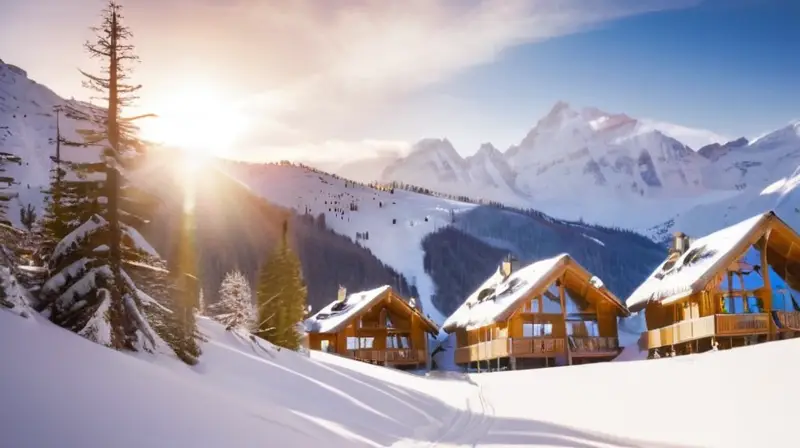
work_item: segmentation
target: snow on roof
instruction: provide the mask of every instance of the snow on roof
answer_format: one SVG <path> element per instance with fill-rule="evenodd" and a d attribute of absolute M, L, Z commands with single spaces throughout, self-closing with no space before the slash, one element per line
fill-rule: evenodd
<path fill-rule="evenodd" d="M 348 295 L 341 305 L 337 300 L 331 303 L 312 316 L 305 320 L 306 331 L 320 333 L 334 333 L 340 330 L 340 327 L 347 324 L 351 319 L 374 304 L 376 300 L 383 296 L 384 293 L 391 290 L 391 286 L 386 285 L 367 291 L 356 292 Z M 439 331 L 437 324 L 429 318 L 422 314 L 419 308 L 417 308 L 404 300 L 401 300 L 411 311 L 421 318 L 424 324 L 427 324 L 429 331 Z"/>
<path fill-rule="evenodd" d="M 771 213 L 763 213 L 698 239 L 691 242 L 686 252 L 673 263 L 669 258 L 656 268 L 649 278 L 636 289 L 626 301 L 626 305 L 631 309 L 640 309 L 647 303 L 651 301 L 673 302 L 689 295 L 703 287 L 708 280 L 708 276 L 716 271 L 720 263 L 735 250 L 758 228 Z"/>
<path fill-rule="evenodd" d="M 339 327 L 347 322 L 361 311 L 366 309 L 386 292 L 392 289 L 388 284 L 371 290 L 352 293 L 348 295 L 342 303 L 337 300 L 329 304 L 314 315 L 310 317 L 306 320 L 306 327 L 310 332 L 327 333 L 331 333 L 336 332 Z"/>
<path fill-rule="evenodd" d="M 516 304 L 522 298 L 532 290 L 541 286 L 569 257 L 565 252 L 556 256 L 533 263 L 511 274 L 507 280 L 503 281 L 503 276 L 498 270 L 469 296 L 465 302 L 445 321 L 443 326 L 445 330 L 455 327 L 478 328 L 492 323 Z M 481 293 L 491 287 L 492 291 L 488 296 L 482 297 Z"/>

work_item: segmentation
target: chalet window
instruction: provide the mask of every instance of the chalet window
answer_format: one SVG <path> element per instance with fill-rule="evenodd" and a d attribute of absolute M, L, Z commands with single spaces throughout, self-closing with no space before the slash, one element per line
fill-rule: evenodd
<path fill-rule="evenodd" d="M 526 312 L 535 313 L 539 313 L 540 311 L 539 300 L 540 302 L 540 297 L 535 297 L 527 302 L 526 302 L 524 311 Z"/>
<path fill-rule="evenodd" d="M 392 336 L 387 336 L 386 345 L 387 348 L 396 349 L 406 349 L 410 348 L 409 341 L 407 336 L 391 335 Z"/>
<path fill-rule="evenodd" d="M 599 337 L 599 332 L 598 323 L 595 321 L 590 321 L 576 321 L 568 322 L 567 331 L 569 336 L 586 337 Z"/>
<path fill-rule="evenodd" d="M 347 337 L 347 349 L 350 350 L 365 349 L 369 349 L 373 348 L 374 337 Z"/>
<path fill-rule="evenodd" d="M 333 347 L 328 340 L 322 340 L 321 343 L 320 347 L 321 351 L 329 353 L 334 352 Z"/>
<path fill-rule="evenodd" d="M 523 337 L 539 337 L 550 336 L 552 333 L 552 323 L 523 323 Z"/>
<path fill-rule="evenodd" d="M 542 312 L 548 314 L 561 314 L 561 308 L 560 295 L 559 288 L 554 284 L 549 287 L 548 291 L 545 291 L 541 298 L 542 304 Z"/>
<path fill-rule="evenodd" d="M 732 297 L 725 297 L 723 300 L 723 312 L 726 313 L 733 314 L 744 313 L 744 299 L 740 296 L 734 296 Z"/>

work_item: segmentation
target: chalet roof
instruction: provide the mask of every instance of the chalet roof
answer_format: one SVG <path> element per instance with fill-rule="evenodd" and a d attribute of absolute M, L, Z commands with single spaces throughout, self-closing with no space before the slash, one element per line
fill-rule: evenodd
<path fill-rule="evenodd" d="M 342 304 L 335 300 L 310 317 L 305 320 L 305 327 L 308 332 L 319 333 L 335 333 L 340 331 L 359 315 L 370 308 L 392 290 L 391 286 L 385 285 L 374 289 L 348 294 Z M 412 313 L 416 313 L 422 320 L 430 332 L 438 332 L 439 328 L 434 322 L 422 314 L 418 308 L 412 307 L 406 300 L 400 300 Z"/>
<path fill-rule="evenodd" d="M 668 257 L 631 295 L 626 301 L 628 308 L 635 312 L 644 308 L 648 302 L 670 303 L 682 299 L 703 289 L 708 283 L 713 275 L 732 262 L 734 257 L 753 243 L 753 237 L 760 237 L 770 219 L 778 219 L 772 211 L 752 217 L 733 225 L 692 241 L 686 251 L 673 264 Z"/>
<path fill-rule="evenodd" d="M 519 301 L 525 298 L 532 291 L 546 287 L 552 280 L 554 276 L 569 263 L 585 274 L 589 280 L 592 287 L 614 302 L 617 306 L 627 314 L 627 310 L 619 299 L 602 286 L 602 281 L 590 274 L 567 254 L 563 253 L 553 257 L 538 261 L 528 265 L 511 274 L 505 281 L 499 269 L 474 291 L 466 300 L 444 323 L 443 328 L 448 332 L 461 327 L 469 329 L 488 325 L 507 316 L 517 308 Z M 481 293 L 488 289 L 493 289 L 494 293 L 487 297 L 481 297 Z"/>

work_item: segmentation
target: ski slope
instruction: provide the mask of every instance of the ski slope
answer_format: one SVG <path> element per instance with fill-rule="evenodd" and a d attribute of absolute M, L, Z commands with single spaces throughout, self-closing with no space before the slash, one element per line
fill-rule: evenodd
<path fill-rule="evenodd" d="M 435 292 L 433 281 L 424 271 L 423 262 L 424 252 L 420 243 L 426 235 L 450 223 L 450 212 L 457 214 L 471 209 L 476 205 L 396 189 L 392 192 L 379 190 L 297 166 L 261 164 L 257 165 L 224 164 L 223 169 L 227 174 L 270 202 L 293 209 L 299 213 L 309 213 L 316 216 L 324 212 L 327 227 L 339 234 L 347 236 L 370 250 L 382 261 L 405 276 L 409 282 L 417 287 L 424 312 L 440 325 L 445 318 L 432 304 L 431 297 Z M 358 234 L 367 234 L 369 239 L 358 238 Z M 351 210 L 351 203 L 358 210 Z"/>
<path fill-rule="evenodd" d="M 0 382 L 0 428 L 3 446 L 19 448 L 63 448 L 216 446 L 247 447 L 279 446 L 308 447 L 447 447 L 470 446 L 680 447 L 685 446 L 724 447 L 791 446 L 796 438 L 794 426 L 800 415 L 796 377 L 800 340 L 783 341 L 732 350 L 676 358 L 470 375 L 450 373 L 437 377 L 422 377 L 315 352 L 310 358 L 229 332 L 209 319 L 199 318 L 199 328 L 206 338 L 200 363 L 191 368 L 170 357 L 116 352 L 83 339 L 36 316 L 27 319 L 0 310 L 0 357 L 3 361 Z"/>

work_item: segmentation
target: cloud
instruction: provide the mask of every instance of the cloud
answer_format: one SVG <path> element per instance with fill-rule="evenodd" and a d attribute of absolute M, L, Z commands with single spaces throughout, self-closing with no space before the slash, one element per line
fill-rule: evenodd
<path fill-rule="evenodd" d="M 251 151 L 262 153 L 272 147 L 282 152 L 293 145 L 302 152 L 315 145 L 322 158 L 342 153 L 342 145 L 325 142 L 364 139 L 364 120 L 390 112 L 394 102 L 434 84 L 444 82 L 461 72 L 494 61 L 505 49 L 585 30 L 616 19 L 661 10 L 693 6 L 694 0 L 352 0 L 325 1 L 311 0 L 172 0 L 165 2 L 142 0 L 133 15 L 149 16 L 148 27 L 160 22 L 163 35 L 149 44 L 162 56 L 157 66 L 181 64 L 183 60 L 189 67 L 205 64 L 203 70 L 214 70 L 238 85 L 239 107 L 252 117 L 250 129 L 236 141 L 238 152 Z M 361 142 L 351 145 L 359 152 L 365 147 Z"/>
<path fill-rule="evenodd" d="M 279 161 L 284 159 L 307 162 L 312 161 L 322 163 L 330 167 L 339 167 L 346 164 L 348 160 L 363 159 L 388 159 L 406 156 L 411 149 L 411 145 L 404 141 L 378 140 L 365 139 L 348 141 L 338 140 L 331 140 L 315 142 L 292 142 L 288 144 L 274 144 L 270 141 L 266 144 L 254 144 L 250 146 L 243 145 L 229 155 L 234 158 L 251 161 Z"/>

